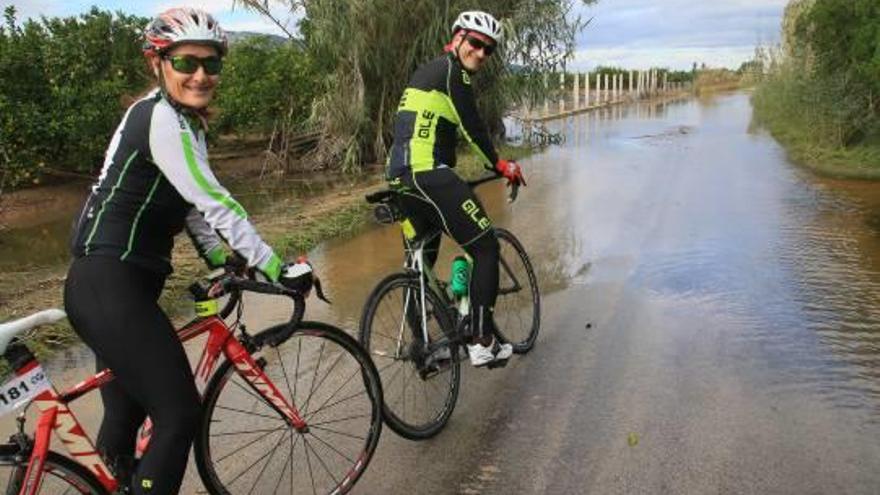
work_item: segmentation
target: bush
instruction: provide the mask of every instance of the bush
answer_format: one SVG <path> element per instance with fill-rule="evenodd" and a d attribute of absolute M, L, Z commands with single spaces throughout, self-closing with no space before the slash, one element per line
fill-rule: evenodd
<path fill-rule="evenodd" d="M 226 60 L 221 88 L 215 103 L 220 110 L 216 125 L 221 132 L 241 134 L 247 132 L 263 134 L 271 132 L 277 118 L 290 114 L 295 124 L 303 125 L 308 118 L 317 83 L 311 63 L 303 49 L 293 41 L 280 42 L 269 36 L 255 36 L 233 45 Z"/>
<path fill-rule="evenodd" d="M 106 147 L 132 96 L 139 95 L 155 83 L 146 67 L 141 48 L 141 30 L 149 19 L 94 9 L 78 17 L 48 18 L 17 25 L 14 6 L 5 9 L 5 25 L 0 28 L 0 183 L 0 189 L 39 183 L 45 172 L 90 174 L 100 169 Z M 316 86 L 309 62 L 302 48 L 293 43 L 278 43 L 267 37 L 255 37 L 233 45 L 227 58 L 216 104 L 219 110 L 216 125 L 219 132 L 262 133 L 270 131 L 277 116 L 292 115 L 296 122 L 304 122 L 308 117 Z"/>
<path fill-rule="evenodd" d="M 38 181 L 42 170 L 48 168 L 79 172 L 89 172 L 98 167 L 109 137 L 123 110 L 121 95 L 139 90 L 147 84 L 138 45 L 139 29 L 147 20 L 138 17 L 102 12 L 94 8 L 79 17 L 57 18 L 28 21 L 22 26 L 16 25 L 14 6 L 5 10 L 6 25 L 0 29 L 0 129 L 0 155 L 5 173 L 4 180 L 13 186 Z"/>

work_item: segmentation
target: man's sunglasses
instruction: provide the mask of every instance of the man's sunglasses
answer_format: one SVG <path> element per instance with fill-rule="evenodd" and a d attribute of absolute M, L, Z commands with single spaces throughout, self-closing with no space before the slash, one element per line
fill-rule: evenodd
<path fill-rule="evenodd" d="M 477 38 L 467 35 L 465 38 L 472 48 L 476 50 L 482 50 L 486 56 L 491 56 L 495 50 L 496 46 L 492 43 L 487 43 Z"/>
<path fill-rule="evenodd" d="M 195 74 L 200 66 L 204 69 L 205 74 L 210 75 L 217 75 L 221 72 L 223 64 L 222 59 L 217 56 L 213 56 L 201 58 L 191 55 L 176 55 L 163 57 L 169 61 L 173 69 L 178 72 L 186 74 Z"/>

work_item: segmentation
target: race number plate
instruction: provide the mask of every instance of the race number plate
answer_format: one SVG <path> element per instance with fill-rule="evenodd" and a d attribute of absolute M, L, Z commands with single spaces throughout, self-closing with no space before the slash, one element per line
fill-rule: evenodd
<path fill-rule="evenodd" d="M 26 404 L 41 393 L 51 387 L 49 380 L 42 368 L 38 366 L 21 376 L 15 376 L 0 387 L 0 416 L 7 414 Z"/>

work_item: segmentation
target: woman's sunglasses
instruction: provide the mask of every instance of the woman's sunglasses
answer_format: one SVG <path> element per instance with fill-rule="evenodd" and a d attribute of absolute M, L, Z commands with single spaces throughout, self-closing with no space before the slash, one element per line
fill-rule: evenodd
<path fill-rule="evenodd" d="M 495 50 L 496 47 L 495 44 L 485 42 L 469 35 L 468 34 L 465 38 L 472 48 L 476 50 L 482 50 L 486 56 L 491 56 Z"/>
<path fill-rule="evenodd" d="M 195 74 L 200 66 L 204 69 L 205 74 L 210 75 L 217 75 L 221 72 L 223 64 L 222 59 L 217 56 L 213 56 L 201 58 L 191 55 L 176 55 L 163 57 L 169 61 L 173 69 L 178 72 L 186 74 Z"/>

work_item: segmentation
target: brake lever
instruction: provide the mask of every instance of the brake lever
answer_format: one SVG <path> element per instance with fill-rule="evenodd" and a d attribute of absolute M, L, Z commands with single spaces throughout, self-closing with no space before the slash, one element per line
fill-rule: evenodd
<path fill-rule="evenodd" d="M 512 183 L 510 192 L 508 195 L 508 203 L 512 203 L 517 199 L 518 195 L 519 187 L 520 187 L 519 183 Z"/>
<path fill-rule="evenodd" d="M 321 283 L 319 278 L 315 276 L 314 279 L 314 286 L 318 299 L 328 304 L 333 304 L 325 295 L 323 291 Z"/>

